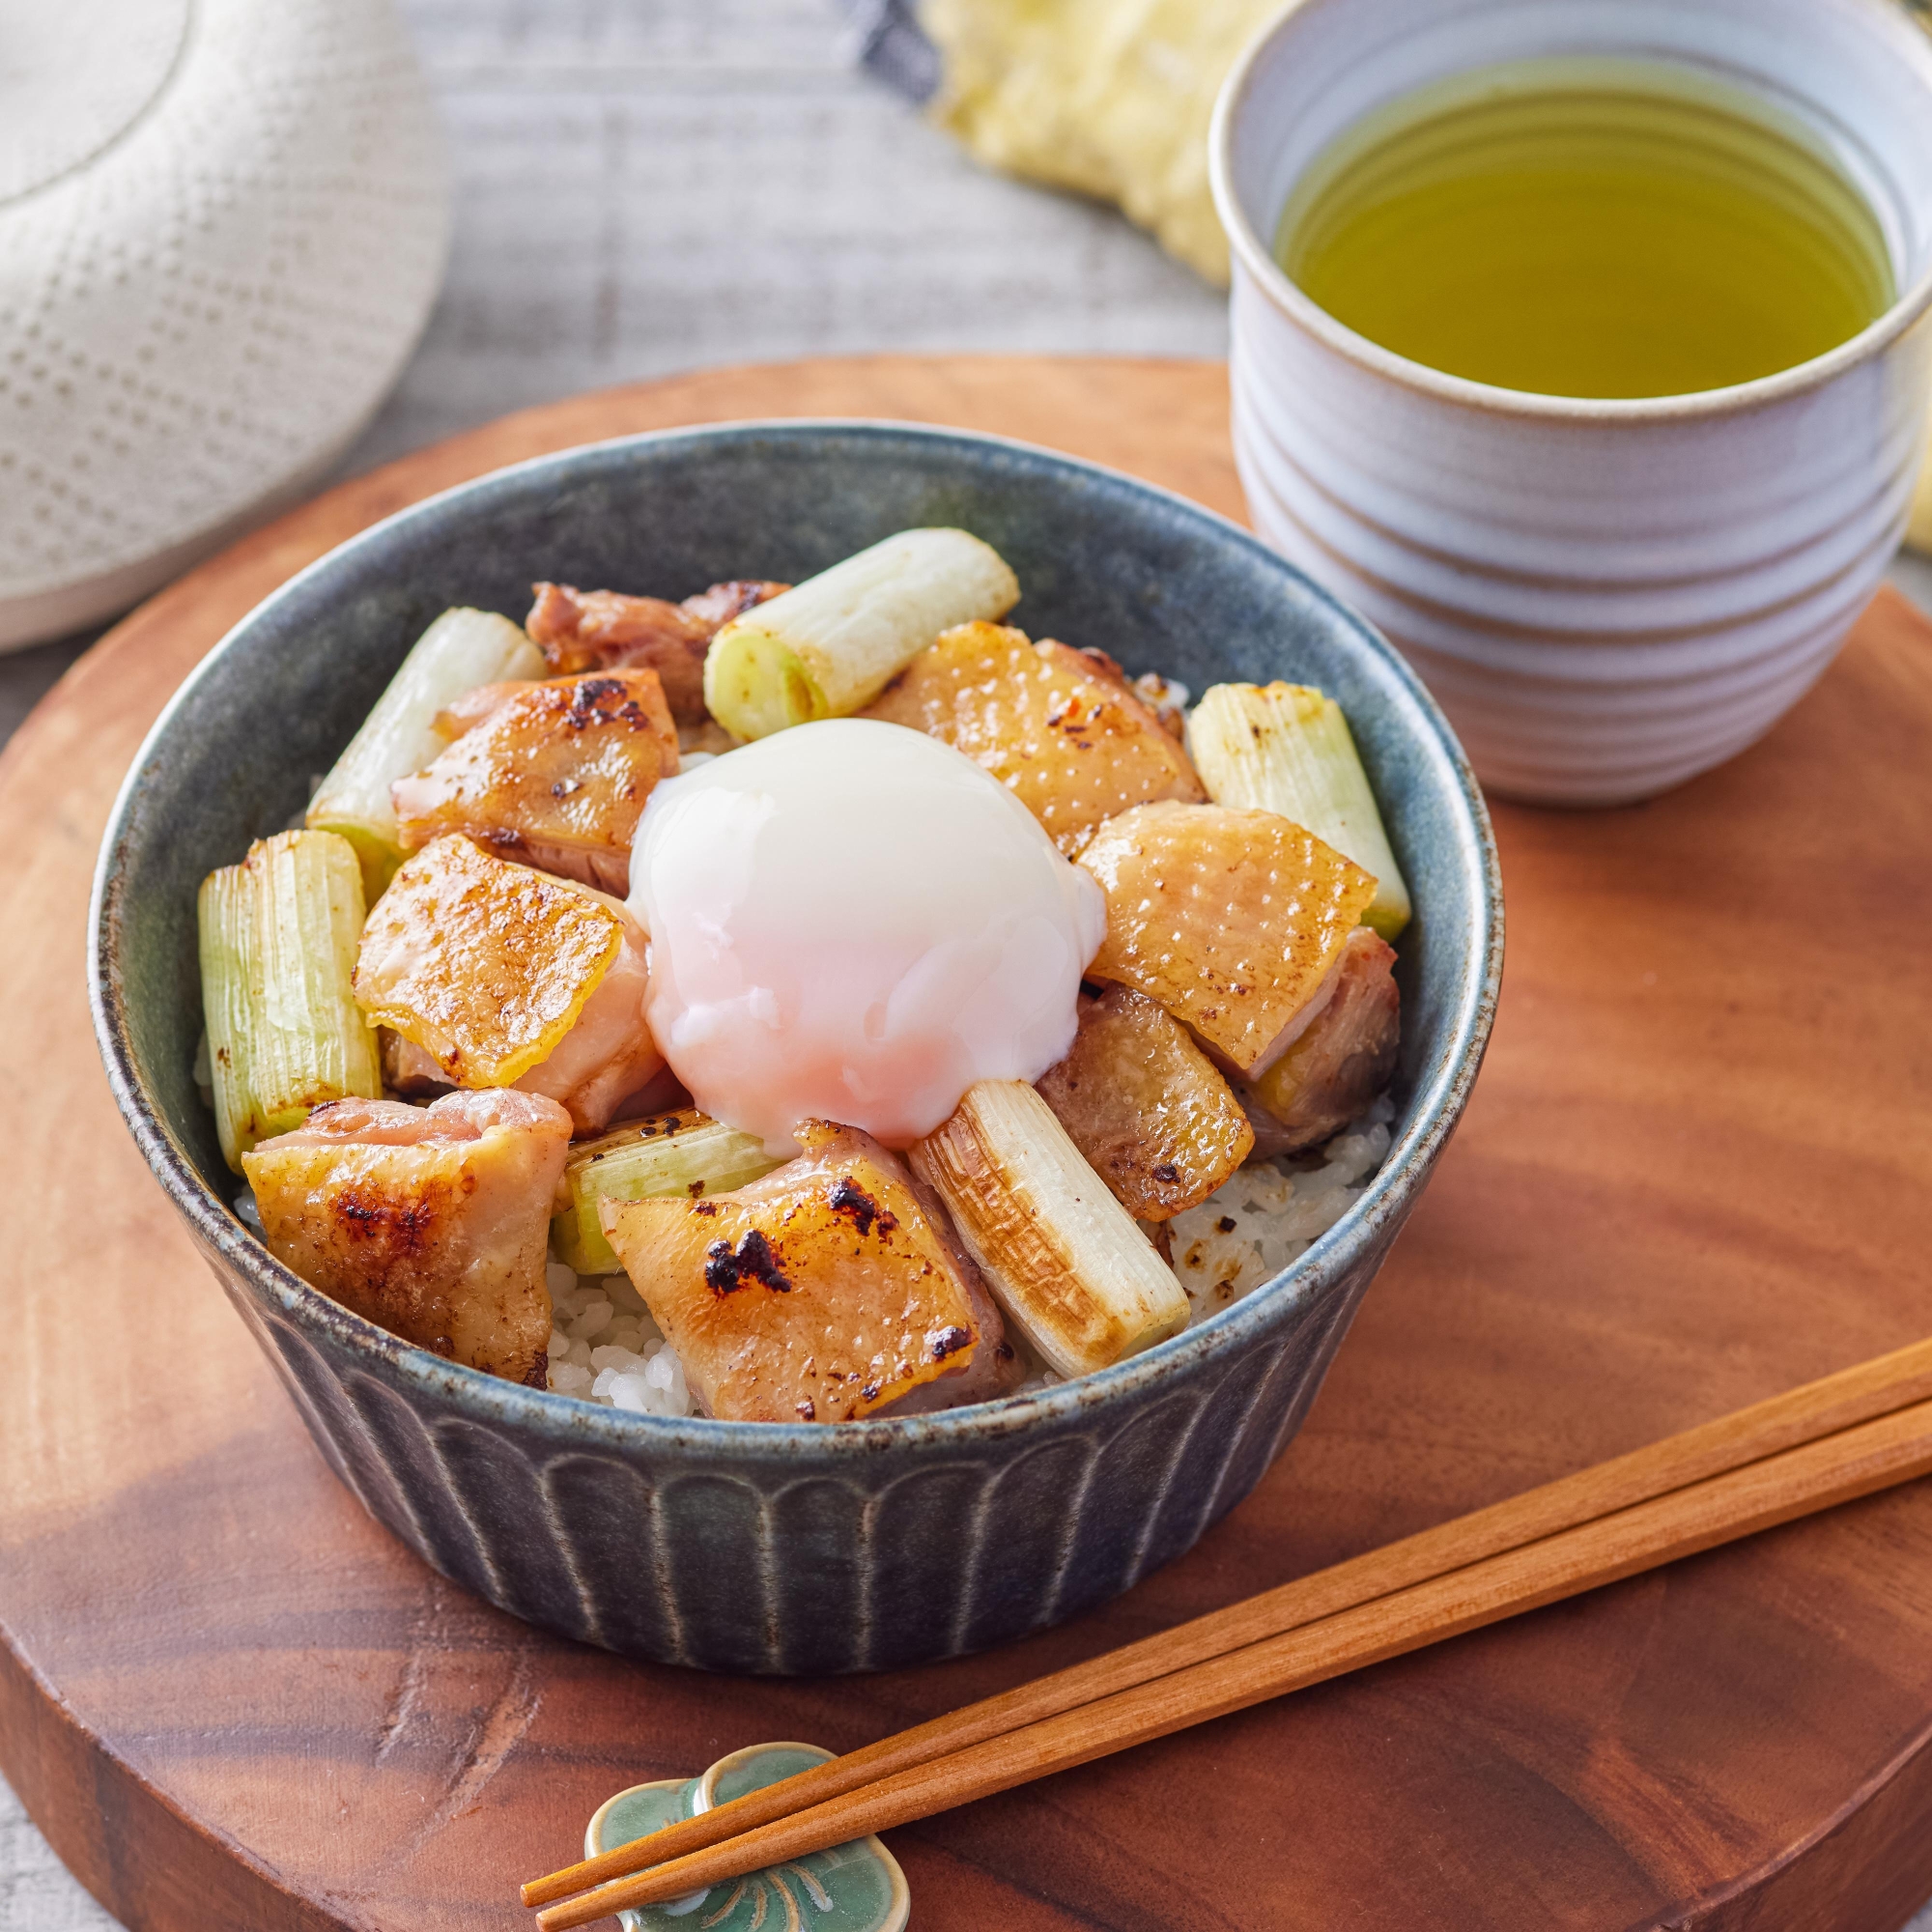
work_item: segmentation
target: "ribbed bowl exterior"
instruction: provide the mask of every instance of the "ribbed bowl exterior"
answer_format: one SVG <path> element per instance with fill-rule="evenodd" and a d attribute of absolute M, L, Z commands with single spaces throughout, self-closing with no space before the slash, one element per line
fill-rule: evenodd
<path fill-rule="evenodd" d="M 332 1469 L 374 1516 L 445 1576 L 528 1622 L 614 1651 L 720 1671 L 810 1675 L 902 1666 L 997 1645 L 1104 1603 L 1181 1552 L 1251 1490 L 1298 1425 L 1386 1245 L 1386 1234 L 1286 1321 L 1236 1352 L 1181 1367 L 1142 1399 L 1019 1415 L 980 1442 L 938 1453 L 918 1436 L 863 1429 L 838 1445 L 845 1454 L 802 1457 L 787 1444 L 738 1443 L 724 1457 L 701 1424 L 641 1443 L 481 1418 L 462 1382 L 436 1388 L 261 1304 L 245 1275 L 210 1250 L 232 1299 L 271 1360 Z"/>
<path fill-rule="evenodd" d="M 440 1571 L 532 1624 L 631 1655 L 725 1671 L 814 1674 L 912 1664 L 997 1644 L 1102 1603 L 1182 1551 L 1251 1489 L 1301 1420 L 1357 1306 L 1462 1112 L 1486 1041 L 1501 969 L 1501 889 L 1479 792 L 1438 712 L 1384 642 L 1243 530 L 1132 480 L 1014 444 L 893 425 L 741 425 L 629 440 L 523 465 L 405 512 L 324 559 L 244 620 L 185 686 L 138 756 L 104 842 L 94 911 L 94 1010 L 110 1081 L 136 1139 L 332 1467 L 369 1511 Z M 1018 616 L 1038 634 L 1102 641 L 1133 671 L 1158 666 L 1184 678 L 1295 676 L 1335 692 L 1350 718 L 1418 906 L 1399 965 L 1406 1023 L 1393 1149 L 1363 1199 L 1292 1268 L 1211 1320 L 1116 1369 L 1037 1394 L 930 1415 L 820 1428 L 648 1417 L 513 1386 L 405 1345 L 310 1289 L 275 1262 L 225 1206 L 234 1191 L 189 1073 L 200 1025 L 192 905 L 199 877 L 289 818 L 430 617 L 453 601 L 518 611 L 533 576 L 678 594 L 736 571 L 798 579 L 896 528 L 941 521 L 975 528 L 1009 557 L 1028 592 Z"/>
<path fill-rule="evenodd" d="M 1883 0 L 1693 0 L 1666 9 L 1629 0 L 1305 0 L 1270 28 L 1231 79 L 1215 132 L 1216 192 L 1235 239 L 1231 357 L 1234 446 L 1256 526 L 1281 552 L 1366 614 L 1410 660 L 1447 711 L 1486 785 L 1516 798 L 1569 805 L 1613 805 L 1652 795 L 1729 758 L 1765 732 L 1828 666 L 1898 546 L 1923 445 L 1932 348 L 1932 47 Z M 1631 51 L 1690 61 L 1805 115 L 1862 184 L 1892 243 L 1902 298 L 1887 319 L 1818 363 L 1734 389 L 1659 401 L 1599 402 L 1526 396 L 1428 372 L 1353 335 L 1296 291 L 1262 246 L 1296 175 L 1350 122 L 1418 86 L 1495 60 Z"/>

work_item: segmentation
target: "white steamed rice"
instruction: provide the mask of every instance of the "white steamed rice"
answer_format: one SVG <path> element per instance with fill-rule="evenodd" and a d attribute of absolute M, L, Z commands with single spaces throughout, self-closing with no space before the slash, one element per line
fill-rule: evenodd
<path fill-rule="evenodd" d="M 553 1261 L 546 1269 L 554 1304 L 549 1378 L 551 1389 L 637 1413 L 676 1417 L 695 1411 L 681 1361 L 668 1344 L 627 1276 L 580 1277 L 565 1264 Z"/>
<path fill-rule="evenodd" d="M 1212 1315 L 1280 1272 L 1339 1220 L 1359 1196 L 1388 1151 L 1393 1105 L 1384 1095 L 1367 1113 L 1320 1149 L 1321 1165 L 1299 1170 L 1292 1160 L 1258 1162 L 1239 1170 L 1203 1204 L 1173 1218 L 1173 1269 L 1190 1298 L 1189 1325 Z"/>

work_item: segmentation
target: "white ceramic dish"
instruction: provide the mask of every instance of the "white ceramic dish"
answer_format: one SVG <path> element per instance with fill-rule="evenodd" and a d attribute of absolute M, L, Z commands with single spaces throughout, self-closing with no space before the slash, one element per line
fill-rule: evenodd
<path fill-rule="evenodd" d="M 1918 464 L 1932 367 L 1932 43 L 1885 0 L 1298 0 L 1250 46 L 1224 87 L 1210 141 L 1214 194 L 1233 244 L 1233 440 L 1256 526 L 1269 542 L 1369 616 L 1409 658 L 1447 711 L 1486 785 L 1511 797 L 1581 806 L 1624 803 L 1657 793 L 1730 757 L 1770 728 L 1829 664 L 1899 543 Z M 1522 394 L 1438 373 L 1379 348 L 1330 318 L 1288 280 L 1267 246 L 1293 184 L 1328 142 L 1364 115 L 1421 86 L 1503 61 L 1593 54 L 1672 60 L 1747 89 L 1807 124 L 1867 194 L 1885 233 L 1900 296 L 1887 315 L 1832 354 L 1757 382 L 1684 397 L 1594 401 Z"/>
<path fill-rule="evenodd" d="M 320 481 L 365 424 L 399 375 L 427 320 L 440 278 L 450 217 L 444 160 L 432 106 L 393 0 L 0 0 L 0 650 L 61 635 L 122 610 Z"/>

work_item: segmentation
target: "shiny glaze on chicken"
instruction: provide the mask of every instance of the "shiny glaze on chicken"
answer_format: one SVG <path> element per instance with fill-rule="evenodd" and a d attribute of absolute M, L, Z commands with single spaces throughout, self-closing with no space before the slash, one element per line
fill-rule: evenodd
<path fill-rule="evenodd" d="M 867 1134 L 823 1122 L 804 1122 L 794 1130 L 805 1153 L 744 1188 L 693 1200 L 656 1199 L 602 1204 L 604 1231 L 682 1362 L 708 1413 L 735 1420 L 838 1422 L 884 1411 L 929 1387 L 948 1402 L 982 1399 L 1016 1378 L 998 1311 L 931 1197 L 923 1195 L 900 1161 Z"/>
<path fill-rule="evenodd" d="M 552 1303 L 544 1276 L 549 1219 L 570 1141 L 571 1119 L 555 1102 L 530 1094 L 492 1092 L 449 1094 L 425 1110 L 387 1100 L 344 1100 L 316 1108 L 303 1127 L 259 1145 L 242 1158 L 271 1253 L 303 1280 L 388 1331 L 449 1359 L 534 1387 L 545 1387 Z"/>
<path fill-rule="evenodd" d="M 622 895 L 628 891 L 631 843 L 652 787 L 680 767 L 677 738 L 656 671 L 634 668 L 492 688 L 498 700 L 425 770 L 394 782 L 391 792 L 403 845 L 413 851 L 440 835 L 462 832 L 500 854 Z M 437 724 L 463 722 L 446 709 Z"/>
<path fill-rule="evenodd" d="M 1160 803 L 1134 808 L 1100 828 L 1077 860 L 1106 892 L 1108 929 L 1088 977 L 1135 986 L 1188 1025 L 1222 1064 L 1251 1076 L 1266 1069 L 1307 1025 L 1333 989 L 1329 982 L 1350 935 L 1376 893 L 1375 878 L 1306 830 L 1272 812 Z"/>
<path fill-rule="evenodd" d="M 1063 854 L 1073 856 L 1102 822 L 1135 805 L 1154 800 L 1203 801 L 1207 796 L 1184 750 L 1105 655 L 1048 640 L 1035 644 L 1019 629 L 980 621 L 946 632 L 897 677 L 862 715 L 920 729 L 953 746 L 1006 783 L 1036 815 Z"/>

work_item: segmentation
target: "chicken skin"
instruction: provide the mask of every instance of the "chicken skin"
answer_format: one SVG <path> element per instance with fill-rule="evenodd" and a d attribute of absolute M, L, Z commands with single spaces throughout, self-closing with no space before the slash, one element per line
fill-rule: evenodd
<path fill-rule="evenodd" d="M 631 843 L 651 789 L 680 768 L 677 738 L 657 673 L 648 669 L 630 669 L 483 688 L 496 701 L 475 718 L 476 695 L 439 714 L 438 728 L 461 732 L 429 768 L 395 781 L 391 794 L 403 846 L 412 851 L 445 834 L 463 833 L 512 858 L 621 896 L 628 892 Z"/>
<path fill-rule="evenodd" d="M 1309 832 L 1274 812 L 1157 802 L 1135 808 L 1102 825 L 1077 858 L 1107 894 L 1107 934 L 1087 972 L 1091 979 L 1135 986 L 1186 1024 L 1223 1066 L 1253 1078 L 1264 1072 L 1305 1030 L 1332 995 L 1343 950 L 1377 890 L 1375 878 Z"/>
<path fill-rule="evenodd" d="M 1205 801 L 1206 793 L 1181 746 L 1105 656 L 1048 640 L 1035 644 L 1019 629 L 979 621 L 951 629 L 918 656 L 862 715 L 917 728 L 956 748 L 1007 784 L 1036 815 L 1064 855 L 1073 857 L 1100 823 L 1133 806 L 1154 800 Z"/>
<path fill-rule="evenodd" d="M 646 938 L 624 905 L 590 890 L 497 858 L 464 837 L 438 838 L 406 862 L 365 923 L 355 967 L 355 996 L 368 1016 L 419 1052 L 384 1042 L 385 1072 L 400 1090 L 437 1079 L 468 1089 L 514 1087 L 559 1102 L 582 1134 L 602 1131 L 623 1099 L 646 1085 L 664 1065 L 645 1021 Z"/>
<path fill-rule="evenodd" d="M 539 582 L 526 629 L 555 672 L 572 673 L 638 667 L 657 671 L 672 717 L 680 728 L 700 726 L 709 720 L 703 701 L 703 664 L 712 638 L 728 620 L 791 587 L 784 583 L 747 580 L 719 583 L 680 603 L 604 590 L 581 591 L 569 585 Z"/>
<path fill-rule="evenodd" d="M 260 1144 L 242 1158 L 271 1253 L 308 1284 L 408 1342 L 511 1381 L 545 1387 L 552 1305 L 544 1272 L 550 1219 L 570 1139 L 570 1118 L 560 1106 L 539 1095 L 461 1092 L 421 1109 L 387 1100 L 343 1100 L 317 1107 L 302 1127 Z"/>
<path fill-rule="evenodd" d="M 804 1154 L 740 1189 L 697 1198 L 602 1203 L 604 1232 L 678 1355 L 707 1412 L 729 1419 L 831 1422 L 985 1399 L 1016 1379 L 1016 1361 L 995 1306 L 935 1201 L 887 1150 L 858 1129 L 807 1121 L 794 1129 Z"/>
<path fill-rule="evenodd" d="M 1077 1037 L 1067 1056 L 1035 1083 L 1074 1144 L 1128 1212 L 1140 1220 L 1162 1222 L 1206 1199 L 1241 1165 L 1255 1145 L 1256 1134 L 1233 1090 L 1181 1025 L 1154 1001 L 1126 986 L 1111 985 L 1097 999 L 1082 997 Z"/>

